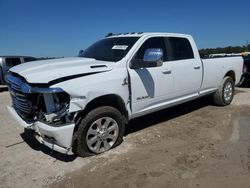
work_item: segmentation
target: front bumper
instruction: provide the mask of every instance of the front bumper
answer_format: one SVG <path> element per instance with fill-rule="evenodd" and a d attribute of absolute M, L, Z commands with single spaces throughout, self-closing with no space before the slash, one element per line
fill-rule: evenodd
<path fill-rule="evenodd" d="M 7 106 L 7 108 L 12 117 L 23 127 L 27 129 L 31 129 L 36 132 L 35 137 L 41 144 L 42 144 L 58 152 L 67 154 L 70 152 L 72 144 L 73 130 L 74 132 L 75 125 L 74 123 L 65 125 L 59 127 L 55 127 L 51 126 L 39 121 L 37 121 L 33 123 L 28 123 L 26 122 L 18 115 L 13 107 Z"/>

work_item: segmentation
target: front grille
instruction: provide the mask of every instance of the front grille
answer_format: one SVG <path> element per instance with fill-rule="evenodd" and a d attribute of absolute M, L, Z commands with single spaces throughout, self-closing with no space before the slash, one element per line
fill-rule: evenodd
<path fill-rule="evenodd" d="M 12 76 L 11 80 L 10 78 L 9 80 L 8 78 L 9 90 L 12 100 L 13 107 L 15 108 L 17 112 L 21 113 L 23 115 L 27 116 L 31 114 L 32 114 L 33 110 L 32 109 L 31 101 L 28 99 L 28 95 L 27 95 L 22 92 L 21 85 L 24 82 L 20 79 Z"/>

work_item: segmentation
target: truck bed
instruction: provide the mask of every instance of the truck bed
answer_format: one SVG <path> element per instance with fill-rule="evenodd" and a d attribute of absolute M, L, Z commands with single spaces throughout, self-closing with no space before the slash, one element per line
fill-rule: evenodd
<path fill-rule="evenodd" d="M 204 74 L 202 84 L 202 90 L 213 88 L 217 88 L 219 86 L 222 79 L 226 73 L 226 71 L 231 70 L 234 72 L 235 78 L 235 84 L 236 86 L 239 82 L 242 74 L 243 63 L 243 59 L 240 55 L 236 57 L 228 57 L 210 58 L 202 59 L 203 64 L 203 68 Z M 241 66 L 239 66 L 239 62 L 241 62 Z"/>

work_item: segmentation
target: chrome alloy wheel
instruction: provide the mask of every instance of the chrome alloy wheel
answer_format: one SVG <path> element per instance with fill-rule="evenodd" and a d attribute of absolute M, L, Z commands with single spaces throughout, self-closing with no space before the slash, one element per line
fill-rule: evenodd
<path fill-rule="evenodd" d="M 232 97 L 233 93 L 233 86 L 231 82 L 227 82 L 225 85 L 224 90 L 224 100 L 226 101 L 230 101 Z"/>
<path fill-rule="evenodd" d="M 90 150 L 95 153 L 100 153 L 104 152 L 108 150 L 115 144 L 119 134 L 119 127 L 117 123 L 113 118 L 109 117 L 103 117 L 96 120 L 96 121 L 92 123 L 87 132 L 86 138 L 86 142 L 89 149 Z"/>

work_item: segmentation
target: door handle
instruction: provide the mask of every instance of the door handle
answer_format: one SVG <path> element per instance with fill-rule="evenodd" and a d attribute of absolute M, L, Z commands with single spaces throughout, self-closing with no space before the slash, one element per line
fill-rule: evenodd
<path fill-rule="evenodd" d="M 199 68 L 200 70 L 200 66 L 195 66 L 194 69 L 198 70 Z"/>
<path fill-rule="evenodd" d="M 172 70 L 169 70 L 167 69 L 161 72 L 164 74 L 171 74 L 172 72 Z"/>

